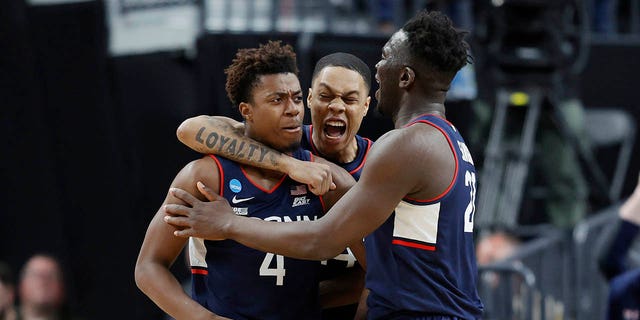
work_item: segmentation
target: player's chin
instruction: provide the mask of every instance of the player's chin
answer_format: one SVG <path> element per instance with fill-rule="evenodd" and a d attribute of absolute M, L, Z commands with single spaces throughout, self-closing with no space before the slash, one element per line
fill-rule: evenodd
<path fill-rule="evenodd" d="M 282 149 L 283 152 L 292 152 L 300 148 L 301 146 L 300 140 L 296 140 L 298 141 L 289 141 L 289 143 L 283 146 Z"/>
<path fill-rule="evenodd" d="M 299 148 L 301 144 L 302 134 L 301 130 L 298 132 L 287 132 L 284 134 L 280 136 L 280 144 L 284 150 L 288 151 L 292 151 Z"/>
<path fill-rule="evenodd" d="M 295 141 L 297 142 L 292 143 L 287 147 L 287 151 L 295 151 L 299 149 L 300 149 L 300 141 Z"/>

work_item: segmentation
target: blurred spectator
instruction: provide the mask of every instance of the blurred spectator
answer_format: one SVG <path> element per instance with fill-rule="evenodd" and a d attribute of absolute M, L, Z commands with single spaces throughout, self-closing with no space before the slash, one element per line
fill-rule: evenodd
<path fill-rule="evenodd" d="M 633 193 L 622 205 L 618 211 L 619 220 L 617 225 L 614 225 L 614 232 L 610 233 L 611 237 L 604 239 L 606 245 L 600 248 L 599 265 L 601 272 L 609 281 L 609 294 L 606 320 L 623 320 L 640 319 L 640 267 L 630 268 L 627 259 L 629 250 L 640 232 L 640 177 Z"/>
<path fill-rule="evenodd" d="M 392 33 L 404 24 L 405 21 L 417 12 L 423 9 L 431 11 L 441 11 L 451 18 L 456 28 L 470 30 L 473 26 L 473 6 L 471 0 L 372 0 L 367 0 L 371 14 L 377 24 L 378 31 L 385 34 Z"/>
<path fill-rule="evenodd" d="M 515 236 L 505 231 L 495 231 L 481 237 L 476 247 L 476 255 L 478 266 L 486 265 L 503 260 L 512 255 L 520 244 L 520 240 Z"/>
<path fill-rule="evenodd" d="M 451 18 L 456 28 L 471 30 L 474 24 L 473 15 L 473 4 L 471 0 L 429 0 L 427 6 L 427 10 L 433 10 L 442 11 Z"/>
<path fill-rule="evenodd" d="M 521 240 L 511 233 L 503 230 L 497 230 L 492 232 L 488 232 L 480 236 L 480 239 L 476 246 L 476 255 L 477 263 L 479 267 L 490 265 L 494 263 L 498 263 L 510 257 L 518 248 L 521 244 Z M 480 280 L 490 287 L 494 289 L 498 287 L 501 281 L 501 276 L 495 272 L 483 272 Z"/>
<path fill-rule="evenodd" d="M 6 263 L 0 262 L 0 320 L 16 320 L 17 316 L 15 308 L 15 283 L 12 270 Z"/>
<path fill-rule="evenodd" d="M 70 315 L 65 303 L 66 296 L 63 275 L 60 264 L 56 258 L 50 255 L 44 254 L 35 254 L 27 261 L 20 274 L 19 293 L 18 320 L 62 320 L 73 319 Z"/>
<path fill-rule="evenodd" d="M 379 32 L 385 34 L 391 34 L 397 29 L 396 24 L 399 7 L 402 1 L 382 0 L 369 0 L 369 6 L 371 14 L 377 26 Z"/>
<path fill-rule="evenodd" d="M 474 26 L 474 8 L 471 0 L 428 0 L 427 9 L 441 11 L 448 15 L 452 20 L 456 28 L 471 32 Z M 474 64 L 469 63 L 462 68 L 456 75 L 453 80 L 450 88 L 447 94 L 447 101 L 458 101 L 463 100 L 467 101 L 474 100 L 477 96 L 477 88 Z M 468 53 L 473 56 L 472 52 Z"/>

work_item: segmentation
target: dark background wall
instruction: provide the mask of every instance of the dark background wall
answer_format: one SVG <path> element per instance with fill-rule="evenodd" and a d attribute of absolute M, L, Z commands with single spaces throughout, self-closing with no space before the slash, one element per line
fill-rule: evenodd
<path fill-rule="evenodd" d="M 311 47 L 304 49 L 297 34 L 259 35 L 205 35 L 199 39 L 197 58 L 186 58 L 181 52 L 167 52 L 130 56 L 108 56 L 103 4 L 99 1 L 49 6 L 28 6 L 17 0 L 5 0 L 0 7 L 0 66 L 1 158 L 0 260 L 8 261 L 17 271 L 31 254 L 41 251 L 53 252 L 60 257 L 66 271 L 71 307 L 87 319 L 159 319 L 163 316 L 134 285 L 133 274 L 135 260 L 148 223 L 160 204 L 172 178 L 181 167 L 197 155 L 178 143 L 173 131 L 184 118 L 199 114 L 236 115 L 228 103 L 223 89 L 224 77 L 222 71 L 238 48 L 254 46 L 268 39 L 280 39 L 298 48 L 303 86 L 308 82 L 313 63 L 324 54 L 340 50 L 353 53 L 364 59 L 373 69 L 386 38 L 316 35 Z M 640 74 L 640 41 L 627 41 L 623 43 L 593 43 L 588 65 L 581 78 L 582 98 L 587 106 L 614 106 L 624 108 L 640 120 L 639 97 L 636 75 Z M 391 128 L 391 124 L 375 115 L 371 109 L 360 134 L 374 138 Z M 473 119 L 466 103 L 458 103 L 449 109 L 447 116 L 464 129 Z M 639 154 L 635 150 L 623 195 L 631 193 L 640 164 Z"/>

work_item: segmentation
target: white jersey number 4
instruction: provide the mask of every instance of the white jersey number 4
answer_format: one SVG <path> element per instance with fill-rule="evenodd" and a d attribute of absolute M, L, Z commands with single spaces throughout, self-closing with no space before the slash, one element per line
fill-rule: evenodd
<path fill-rule="evenodd" d="M 276 286 L 283 286 L 284 277 L 286 273 L 286 269 L 284 267 L 284 257 L 281 255 L 276 255 L 272 253 L 267 253 L 260 267 L 259 274 L 261 276 L 276 276 Z M 270 268 L 271 263 L 275 255 L 276 259 L 276 268 Z"/>

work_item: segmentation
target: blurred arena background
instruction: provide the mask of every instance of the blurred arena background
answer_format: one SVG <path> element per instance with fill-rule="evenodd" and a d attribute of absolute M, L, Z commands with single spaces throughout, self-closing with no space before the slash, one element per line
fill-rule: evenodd
<path fill-rule="evenodd" d="M 633 139 L 640 114 L 637 80 L 640 70 L 640 0 L 617 1 L 465 0 L 434 1 L 316 0 L 3 0 L 0 4 L 0 83 L 2 190 L 0 216 L 0 261 L 6 262 L 17 272 L 29 256 L 40 251 L 52 252 L 60 258 L 65 272 L 69 305 L 82 319 L 162 319 L 166 318 L 134 285 L 133 268 L 148 222 L 159 207 L 171 178 L 184 164 L 198 156 L 177 141 L 174 131 L 184 118 L 200 114 L 237 116 L 224 93 L 224 70 L 238 48 L 255 46 L 270 39 L 290 43 L 297 51 L 302 87 L 307 88 L 314 63 L 323 55 L 338 51 L 351 52 L 367 62 L 372 70 L 389 35 L 421 8 L 447 11 L 457 25 L 470 31 L 469 38 L 474 64 L 462 70 L 449 96 L 447 116 L 467 138 L 478 120 L 472 106 L 478 98 L 491 97 L 515 77 L 530 71 L 516 68 L 503 73 L 509 49 L 525 67 L 540 67 L 525 61 L 546 55 L 544 42 L 560 53 L 547 57 L 568 80 L 558 81 L 559 89 L 573 92 L 587 110 L 584 122 L 590 144 L 587 160 L 574 163 L 584 174 L 589 185 L 588 210 L 584 218 L 569 228 L 549 227 L 548 221 L 539 221 L 545 194 L 529 182 L 539 176 L 528 167 L 517 190 L 521 199 L 507 220 L 487 213 L 478 227 L 480 232 L 505 223 L 523 242 L 506 258 L 481 267 L 480 288 L 486 307 L 485 319 L 602 319 L 606 301 L 606 283 L 597 270 L 595 248 L 607 225 L 615 219 L 616 206 L 633 191 L 640 168 L 639 139 Z M 574 9 L 549 41 L 537 39 L 519 43 L 545 19 L 521 25 L 523 17 L 514 17 L 508 7 L 544 8 L 561 2 Z M 374 139 L 393 127 L 390 121 L 380 118 L 371 107 L 359 134 Z M 470 146 L 478 165 L 487 157 L 488 141 Z M 187 278 L 187 271 L 178 260 L 175 272 Z M 523 225 L 512 215 L 535 217 Z M 605 121 L 613 124 L 599 128 Z"/>

